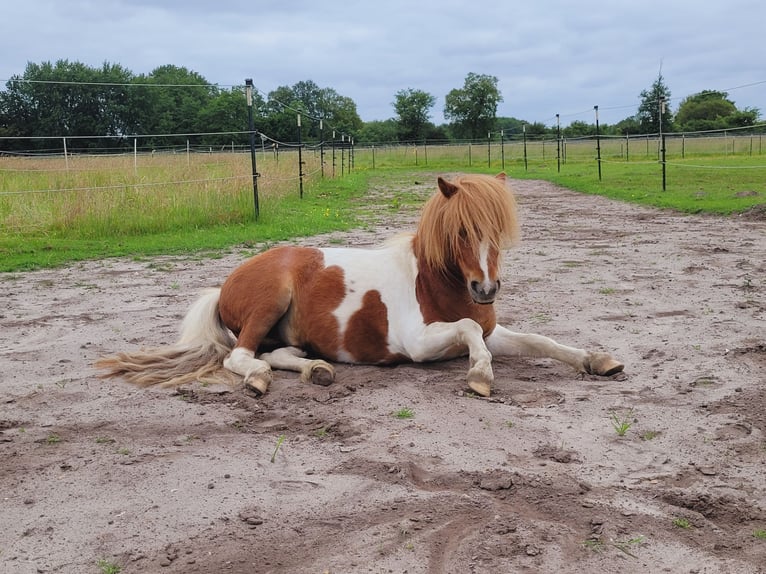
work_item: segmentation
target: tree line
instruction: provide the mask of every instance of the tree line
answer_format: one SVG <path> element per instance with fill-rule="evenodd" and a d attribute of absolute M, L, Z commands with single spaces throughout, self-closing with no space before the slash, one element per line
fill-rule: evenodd
<path fill-rule="evenodd" d="M 59 60 L 55 62 L 28 63 L 24 73 L 10 78 L 0 96 L 0 136 L 12 139 L 0 140 L 0 150 L 57 148 L 58 142 L 23 138 L 47 136 L 71 137 L 98 136 L 75 141 L 78 148 L 102 150 L 130 146 L 134 135 L 147 135 L 141 146 L 170 147 L 191 143 L 204 146 L 245 145 L 247 141 L 248 110 L 243 86 L 224 88 L 209 84 L 203 76 L 184 67 L 169 65 L 157 67 L 148 74 L 137 74 L 118 64 L 105 62 L 100 68 L 81 63 Z M 556 128 L 511 117 L 497 117 L 497 107 L 503 100 L 496 76 L 468 73 L 463 86 L 446 93 L 443 113 L 448 123 L 436 126 L 430 118 L 437 97 L 423 90 L 408 88 L 396 92 L 392 105 L 394 116 L 388 120 L 363 122 L 352 99 L 331 88 L 322 88 L 310 80 L 279 87 L 265 95 L 257 90 L 253 93 L 254 128 L 269 137 L 263 143 L 294 142 L 298 139 L 297 114 L 302 114 L 301 140 L 307 142 L 353 137 L 356 143 L 478 140 L 501 131 L 510 138 L 524 130 L 529 138 L 556 135 Z M 674 114 L 670 107 L 670 91 L 660 75 L 650 88 L 640 93 L 641 102 L 636 113 L 614 125 L 599 125 L 601 134 L 615 135 L 722 129 L 755 125 L 761 117 L 758 109 L 738 109 L 725 92 L 707 90 L 683 99 Z M 563 137 L 575 137 L 595 134 L 596 125 L 576 120 L 560 130 Z"/>

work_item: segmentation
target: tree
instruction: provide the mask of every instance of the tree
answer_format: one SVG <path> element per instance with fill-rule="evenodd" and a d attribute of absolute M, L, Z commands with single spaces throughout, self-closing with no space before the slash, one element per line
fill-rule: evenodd
<path fill-rule="evenodd" d="M 409 89 L 399 91 L 395 94 L 394 109 L 397 115 L 397 120 L 399 127 L 399 136 L 402 141 L 422 140 L 426 137 L 429 126 L 429 110 L 435 105 L 436 97 L 422 90 Z"/>
<path fill-rule="evenodd" d="M 371 144 L 390 143 L 398 141 L 399 128 L 399 124 L 394 118 L 382 121 L 375 121 L 365 122 L 363 126 L 357 135 L 357 139 L 360 143 Z"/>
<path fill-rule="evenodd" d="M 706 90 L 687 97 L 681 103 L 675 118 L 677 128 L 682 131 L 696 131 L 720 129 L 753 125 L 757 122 L 759 113 L 757 110 L 749 110 L 739 111 L 726 92 Z"/>
<path fill-rule="evenodd" d="M 6 84 L 7 90 L 1 94 L 0 108 L 3 118 L 0 122 L 6 134 L 18 136 L 95 136 L 78 140 L 73 146 L 86 148 L 114 146 L 118 140 L 98 136 L 121 136 L 133 129 L 136 117 L 131 112 L 131 96 L 128 84 L 133 78 L 132 73 L 116 64 L 104 63 L 101 68 L 94 68 L 78 62 L 59 60 L 53 64 L 49 61 L 38 64 L 29 62 L 23 76 L 13 76 Z M 48 147 L 52 143 L 47 140 L 36 140 L 22 144 L 37 149 Z"/>
<path fill-rule="evenodd" d="M 673 130 L 672 117 L 672 113 L 669 105 L 671 94 L 669 89 L 665 84 L 661 72 L 649 90 L 643 90 L 640 95 L 641 100 L 636 117 L 638 121 L 641 133 L 658 133 L 661 131 L 668 132 Z M 664 106 L 664 111 L 661 112 Z"/>
<path fill-rule="evenodd" d="M 219 93 L 219 88 L 210 85 L 203 76 L 186 68 L 173 65 L 165 65 L 156 68 L 147 76 L 140 76 L 135 83 L 146 84 L 152 87 L 145 87 L 141 93 L 143 100 L 142 109 L 144 120 L 142 127 L 144 133 L 155 134 L 183 134 L 173 137 L 153 137 L 152 144 L 158 146 L 184 145 L 188 138 L 199 142 L 199 138 L 190 138 L 185 135 L 212 131 L 199 120 L 199 114 Z"/>
<path fill-rule="evenodd" d="M 331 139 L 327 135 L 327 130 L 335 130 L 338 138 L 342 134 L 353 134 L 362 128 L 363 123 L 357 112 L 355 102 L 350 98 L 342 96 L 330 88 L 320 88 L 310 80 L 290 86 L 281 86 L 269 93 L 266 105 L 266 119 L 263 131 L 269 136 L 281 141 L 292 142 L 297 140 L 297 116 L 299 112 L 302 116 L 302 138 L 319 140 L 320 135 L 319 120 L 322 120 L 325 140 Z"/>
<path fill-rule="evenodd" d="M 472 139 L 486 136 L 494 127 L 498 105 L 503 99 L 498 88 L 498 79 L 494 76 L 469 73 L 466 77 L 463 88 L 451 90 L 445 98 L 444 115 L 446 119 L 453 122 L 452 131 L 459 137 L 468 137 Z"/>

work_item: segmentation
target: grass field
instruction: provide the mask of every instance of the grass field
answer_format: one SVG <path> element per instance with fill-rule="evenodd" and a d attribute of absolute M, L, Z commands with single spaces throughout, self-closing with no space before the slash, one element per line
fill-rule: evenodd
<path fill-rule="evenodd" d="M 330 152 L 325 155 L 324 178 L 318 152 L 303 153 L 303 194 L 300 198 L 297 153 L 258 153 L 260 218 L 255 222 L 250 155 L 244 153 L 81 156 L 38 158 L 0 157 L 0 272 L 60 265 L 70 261 L 115 256 L 133 256 L 206 250 L 214 252 L 236 244 L 250 244 L 343 229 L 359 224 L 351 199 L 363 197 L 371 178 L 395 180 L 413 172 L 447 173 L 461 171 L 495 173 L 505 170 L 511 177 L 545 179 L 580 192 L 693 213 L 700 212 L 729 215 L 766 203 L 766 157 L 761 152 L 759 136 L 667 142 L 666 188 L 663 192 L 657 140 L 608 139 L 601 142 L 601 181 L 599 177 L 594 140 L 569 141 L 558 156 L 555 142 L 528 142 L 525 157 L 522 142 L 445 146 L 405 146 L 355 149 L 353 170 L 349 175 L 347 151 L 342 164 L 339 151 L 333 168 Z"/>

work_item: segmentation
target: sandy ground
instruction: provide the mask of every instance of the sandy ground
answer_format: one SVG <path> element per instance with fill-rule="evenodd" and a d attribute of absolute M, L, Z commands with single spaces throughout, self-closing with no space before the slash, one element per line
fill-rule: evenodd
<path fill-rule="evenodd" d="M 766 571 L 766 224 L 762 219 L 685 216 L 579 195 L 543 182 L 516 181 L 523 226 L 523 243 L 506 256 L 503 293 L 496 305 L 501 322 L 518 331 L 539 332 L 571 345 L 610 351 L 627 365 L 625 372 L 612 378 L 582 377 L 549 360 L 496 360 L 493 397 L 478 399 L 465 390 L 466 361 L 388 368 L 338 366 L 338 383 L 326 388 L 302 385 L 294 373 L 278 373 L 270 391 L 260 399 L 241 388 L 191 386 L 177 390 L 139 390 L 119 381 L 100 381 L 90 365 L 99 355 L 174 341 L 181 316 L 201 288 L 218 284 L 249 253 L 235 250 L 218 259 L 193 257 L 94 261 L 60 269 L 0 276 L 0 571 L 10 573 L 101 573 L 116 565 L 125 573 L 330 573 L 669 572 L 749 573 Z M 388 190 L 372 196 L 391 223 L 303 241 L 310 244 L 373 244 L 398 231 L 411 228 L 416 214 L 411 205 L 388 211 Z M 402 187 L 428 195 L 435 187 L 430 176 L 427 182 L 402 181 Z M 407 407 L 413 418 L 394 416 Z"/>

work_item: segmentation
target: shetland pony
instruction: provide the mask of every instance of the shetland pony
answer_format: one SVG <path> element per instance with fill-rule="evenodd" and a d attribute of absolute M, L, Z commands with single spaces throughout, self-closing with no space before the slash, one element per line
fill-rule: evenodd
<path fill-rule="evenodd" d="M 416 232 L 397 236 L 375 249 L 282 246 L 258 254 L 234 270 L 220 289 L 207 289 L 191 307 L 182 323 L 180 340 L 173 345 L 153 350 L 123 353 L 100 359 L 95 366 L 105 370 L 103 377 L 121 376 L 138 385 L 174 386 L 195 380 L 212 380 L 221 367 L 242 377 L 247 388 L 264 394 L 272 380 L 272 368 L 301 372 L 301 380 L 327 386 L 335 380 L 332 362 L 385 365 L 407 362 L 437 361 L 468 355 L 467 385 L 480 396 L 490 396 L 493 381 L 492 356 L 519 356 L 549 357 L 570 365 L 579 372 L 608 376 L 621 371 L 624 365 L 607 354 L 565 346 L 541 335 L 516 333 L 497 324 L 493 303 L 499 291 L 501 254 L 518 236 L 515 201 L 503 173 L 496 177 L 464 174 L 449 181 L 439 176 L 437 192 L 425 203 Z"/>

